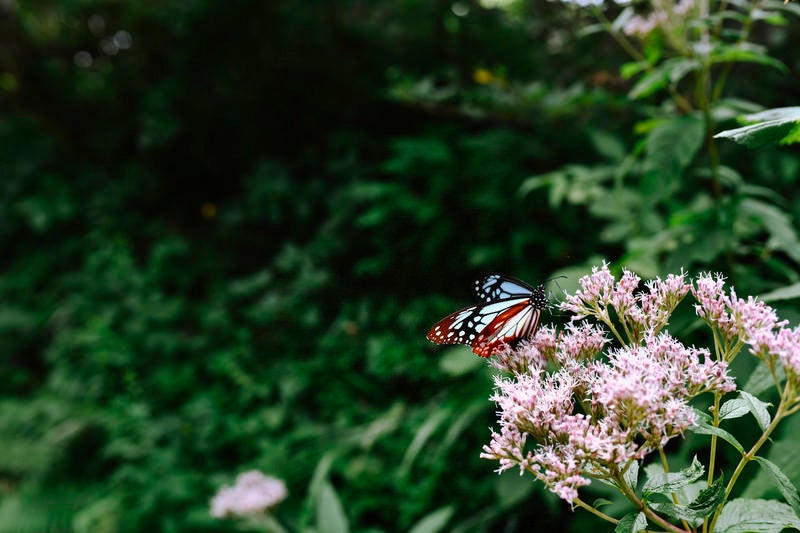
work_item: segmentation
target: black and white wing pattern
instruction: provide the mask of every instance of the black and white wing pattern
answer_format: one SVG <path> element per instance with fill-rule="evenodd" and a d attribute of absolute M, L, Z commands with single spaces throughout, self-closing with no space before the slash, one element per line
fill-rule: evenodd
<path fill-rule="evenodd" d="M 479 300 L 483 302 L 490 302 L 521 297 L 528 297 L 535 291 L 534 287 L 518 279 L 498 274 L 490 274 L 474 282 L 474 290 Z"/>
<path fill-rule="evenodd" d="M 542 310 L 548 305 L 544 287 L 540 285 L 535 288 L 518 280 L 493 274 L 475 282 L 475 289 L 483 303 L 454 312 L 438 322 L 428 331 L 427 338 L 436 344 L 461 344 L 470 345 L 475 353 L 482 357 L 488 357 L 500 350 L 507 344 L 515 344 L 518 340 L 530 337 L 538 327 Z M 497 295 L 500 299 L 490 299 Z"/>

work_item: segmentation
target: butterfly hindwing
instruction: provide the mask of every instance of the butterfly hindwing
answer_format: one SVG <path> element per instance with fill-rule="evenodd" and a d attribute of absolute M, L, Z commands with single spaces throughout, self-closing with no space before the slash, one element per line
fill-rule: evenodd
<path fill-rule="evenodd" d="M 469 307 L 455 312 L 436 323 L 428 332 L 427 338 L 433 342 L 440 344 L 472 344 L 483 330 L 497 319 L 499 315 L 508 312 L 509 300 L 499 302 L 492 302 Z M 517 298 L 510 304 L 515 308 L 528 305 L 528 298 Z"/>
<path fill-rule="evenodd" d="M 533 334 L 537 328 L 542 311 L 532 306 L 529 301 L 507 308 L 479 333 L 472 344 L 474 352 L 483 357 L 488 357 L 505 345 L 513 345 L 517 340 L 526 338 Z"/>

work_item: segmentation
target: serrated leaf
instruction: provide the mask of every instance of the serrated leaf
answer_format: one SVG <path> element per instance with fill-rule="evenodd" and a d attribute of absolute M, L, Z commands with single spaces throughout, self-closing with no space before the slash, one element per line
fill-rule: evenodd
<path fill-rule="evenodd" d="M 800 419 L 793 417 L 786 421 L 783 431 L 786 437 L 770 446 L 766 454 L 768 460 L 778 466 L 783 474 L 796 484 L 800 481 L 800 456 L 797 452 L 796 436 L 800 430 Z M 762 498 L 769 497 L 774 498 L 775 488 L 775 481 L 770 473 L 764 468 L 759 468 L 750 479 L 740 496 L 747 498 Z"/>
<path fill-rule="evenodd" d="M 742 398 L 734 398 L 727 401 L 720 406 L 719 416 L 721 420 L 735 419 L 743 416 L 749 412 L 748 404 Z"/>
<path fill-rule="evenodd" d="M 757 456 L 754 459 L 771 475 L 778 489 L 781 493 L 786 501 L 792 508 L 796 516 L 800 518 L 800 495 L 797 489 L 786 474 L 775 464 L 763 457 Z"/>
<path fill-rule="evenodd" d="M 800 521 L 794 514 L 790 505 L 770 500 L 752 500 L 739 498 L 728 502 L 722 510 L 717 521 L 715 531 L 719 533 L 778 533 L 788 527 L 800 530 Z"/>
<path fill-rule="evenodd" d="M 454 506 L 446 506 L 435 511 L 426 516 L 410 528 L 409 533 L 437 533 L 445 528 L 454 511 Z"/>
<path fill-rule="evenodd" d="M 740 454 L 744 455 L 745 452 L 743 447 L 733 435 L 722 429 L 714 426 L 709 423 L 707 415 L 698 411 L 694 411 L 703 417 L 698 417 L 698 424 L 689 429 L 694 433 L 699 434 L 714 435 L 724 440 L 733 446 Z"/>
<path fill-rule="evenodd" d="M 693 525 L 697 525 L 706 517 L 710 516 L 724 500 L 724 479 L 720 476 L 712 485 L 702 490 L 694 501 L 687 505 L 676 505 L 670 502 L 650 502 L 650 507 L 660 513 L 679 520 L 685 520 Z"/>
<path fill-rule="evenodd" d="M 772 404 L 769 404 L 760 400 L 748 392 L 740 391 L 740 397 L 747 403 L 748 409 L 753 415 L 762 431 L 766 430 L 771 422 L 771 416 L 766 407 Z"/>
<path fill-rule="evenodd" d="M 692 510 L 704 513 L 703 516 L 707 516 L 712 512 L 724 501 L 725 495 L 725 489 L 724 476 L 721 475 L 708 487 L 700 491 L 696 499 L 691 502 L 687 507 Z"/>
<path fill-rule="evenodd" d="M 637 533 L 646 529 L 647 525 L 646 517 L 644 513 L 634 511 L 624 516 L 619 522 L 615 528 L 615 533 Z"/>
<path fill-rule="evenodd" d="M 687 485 L 697 480 L 703 475 L 705 471 L 704 467 L 695 456 L 693 459 L 692 464 L 678 472 L 670 473 L 665 473 L 657 479 L 649 478 L 642 489 L 643 493 L 646 497 L 654 493 L 665 494 L 672 494 L 682 487 Z"/>
<path fill-rule="evenodd" d="M 623 474 L 623 478 L 628 485 L 630 487 L 635 490 L 637 486 L 638 482 L 639 468 L 639 461 L 633 461 L 629 466 L 627 470 Z"/>
<path fill-rule="evenodd" d="M 318 531 L 322 533 L 348 533 L 349 529 L 349 523 L 340 500 L 333 486 L 327 480 L 322 483 L 317 499 L 316 526 Z"/>

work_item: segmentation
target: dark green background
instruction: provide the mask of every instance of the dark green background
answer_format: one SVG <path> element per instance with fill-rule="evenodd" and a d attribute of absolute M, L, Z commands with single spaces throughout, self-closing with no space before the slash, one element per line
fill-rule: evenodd
<path fill-rule="evenodd" d="M 792 148 L 721 145 L 723 161 L 752 184 L 777 193 L 778 222 L 755 218 L 753 230 L 736 234 L 737 190 L 687 220 L 677 215 L 710 184 L 686 171 L 665 192 L 646 180 L 626 185 L 638 210 L 555 200 L 547 186 L 521 195 L 526 178 L 578 163 L 589 169 L 609 164 L 640 142 L 633 125 L 658 113 L 659 97 L 632 102 L 626 95 L 632 84 L 617 74 L 626 57 L 604 35 L 578 36 L 587 18 L 572 6 L 555 2 L 516 3 L 509 9 L 488 9 L 471 0 L 454 3 L 430 0 L 138 1 L 0 2 L 0 384 L 0 531 L 226 531 L 236 524 L 210 518 L 207 503 L 218 487 L 253 467 L 286 480 L 291 496 L 275 512 L 290 531 L 311 527 L 326 516 L 318 497 L 320 479 L 333 485 L 352 531 L 404 531 L 435 510 L 452 506 L 448 530 L 534 531 L 579 530 L 593 519 L 573 514 L 528 478 L 492 473 L 497 465 L 478 457 L 493 422 L 490 371 L 467 350 L 429 346 L 424 334 L 434 321 L 471 301 L 471 280 L 486 272 L 501 271 L 536 283 L 566 270 L 565 288 L 605 257 L 624 265 L 643 245 L 657 274 L 675 266 L 724 270 L 750 295 L 795 281 L 793 258 L 766 245 L 774 230 L 793 226 L 799 160 Z M 751 64 L 733 71 L 730 94 L 769 106 L 797 104 L 798 77 Z M 680 241 L 662 250 L 646 222 L 654 216 L 690 235 L 725 235 L 719 250 Z M 797 29 L 763 28 L 775 54 L 796 73 Z M 133 46 L 113 51 L 113 36 L 128 31 Z M 588 188 L 571 180 L 563 194 L 581 196 Z M 92 65 L 79 66 L 80 51 L 91 53 Z M 625 232 L 602 233 L 623 219 Z"/>

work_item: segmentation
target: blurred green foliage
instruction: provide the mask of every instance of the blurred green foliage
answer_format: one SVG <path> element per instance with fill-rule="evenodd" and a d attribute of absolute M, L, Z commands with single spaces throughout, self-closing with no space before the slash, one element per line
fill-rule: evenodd
<path fill-rule="evenodd" d="M 620 259 L 648 276 L 680 268 L 722 269 L 751 294 L 797 282 L 797 155 L 774 145 L 753 152 L 732 143 L 721 146 L 727 196 L 714 200 L 700 162 L 705 126 L 694 114 L 663 116 L 638 134 L 634 125 L 653 119 L 657 99 L 627 97 L 633 83 L 616 74 L 625 59 L 612 41 L 598 34 L 581 36 L 585 16 L 569 3 L 513 2 L 503 10 L 465 1 L 115 2 L 100 0 L 0 3 L 0 238 L 5 252 L 0 277 L 0 381 L 0 531 L 224 531 L 238 526 L 209 517 L 208 502 L 218 487 L 252 467 L 287 480 L 290 495 L 275 514 L 291 530 L 482 530 L 579 529 L 583 526 L 529 479 L 491 473 L 493 465 L 477 457 L 492 422 L 489 370 L 466 349 L 431 347 L 423 337 L 430 324 L 467 301 L 472 278 L 485 271 L 501 271 L 535 282 L 562 270 L 572 272 L 566 286 L 599 257 Z M 790 105 L 798 80 L 750 65 L 730 84 L 737 96 L 770 107 Z M 771 53 L 797 72 L 796 29 L 790 25 L 771 37 Z M 719 111 L 730 121 L 750 106 L 731 101 Z M 758 71 L 757 85 L 744 81 Z"/>

